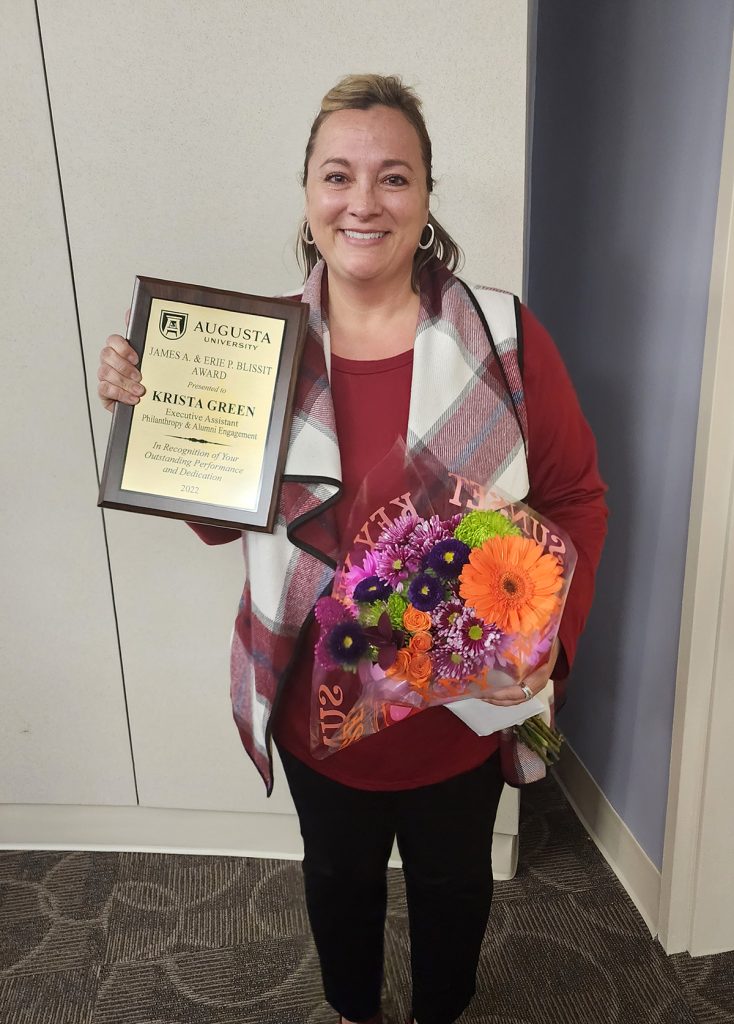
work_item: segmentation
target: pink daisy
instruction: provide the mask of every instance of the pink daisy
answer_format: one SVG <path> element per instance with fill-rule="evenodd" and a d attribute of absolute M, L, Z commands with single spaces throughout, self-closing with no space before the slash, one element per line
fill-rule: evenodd
<path fill-rule="evenodd" d="M 367 551 L 364 557 L 361 565 L 352 565 L 349 571 L 343 575 L 341 582 L 347 597 L 351 599 L 355 588 L 359 582 L 377 574 L 377 562 L 373 551 Z"/>

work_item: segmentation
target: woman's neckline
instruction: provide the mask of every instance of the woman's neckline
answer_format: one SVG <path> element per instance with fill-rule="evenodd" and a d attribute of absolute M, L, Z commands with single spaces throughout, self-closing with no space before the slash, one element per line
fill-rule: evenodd
<path fill-rule="evenodd" d="M 410 348 L 396 355 L 374 359 L 353 359 L 331 353 L 331 366 L 333 371 L 349 373 L 366 373 L 383 372 L 399 368 L 412 362 L 414 349 Z"/>

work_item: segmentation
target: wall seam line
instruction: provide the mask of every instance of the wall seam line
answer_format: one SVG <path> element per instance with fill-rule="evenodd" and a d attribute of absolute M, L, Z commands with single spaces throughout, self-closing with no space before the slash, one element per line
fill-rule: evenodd
<path fill-rule="evenodd" d="M 100 483 L 97 453 L 92 420 L 87 371 L 83 345 L 78 299 L 65 200 L 50 92 L 38 0 L 34 0 L 34 5 L 45 90 L 58 184 L 76 322 L 89 427 L 97 487 Z M 114 623 L 122 685 L 136 802 L 140 806 L 134 751 L 119 625 L 105 516 L 104 511 L 100 508 L 105 553 L 107 564 Z"/>

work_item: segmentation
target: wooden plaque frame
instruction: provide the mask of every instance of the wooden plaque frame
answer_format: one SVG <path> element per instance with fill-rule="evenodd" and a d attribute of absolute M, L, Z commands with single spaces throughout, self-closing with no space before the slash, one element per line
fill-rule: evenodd
<path fill-rule="evenodd" d="M 117 403 L 114 409 L 99 497 L 98 506 L 182 519 L 194 522 L 232 528 L 272 532 L 281 478 L 287 451 L 296 381 L 307 330 L 308 305 L 292 299 L 276 299 L 146 277 L 136 277 L 127 339 L 139 356 L 139 367 L 145 385 L 145 348 L 153 300 L 209 307 L 215 319 L 217 311 L 232 311 L 277 319 L 284 322 L 283 338 L 277 367 L 263 455 L 261 462 L 257 506 L 253 511 L 229 504 L 122 489 L 133 417 L 139 407 Z M 181 436 L 177 442 L 186 447 L 191 446 L 192 458 L 207 445 L 227 446 L 211 440 Z M 201 349 L 209 356 L 212 349 Z"/>

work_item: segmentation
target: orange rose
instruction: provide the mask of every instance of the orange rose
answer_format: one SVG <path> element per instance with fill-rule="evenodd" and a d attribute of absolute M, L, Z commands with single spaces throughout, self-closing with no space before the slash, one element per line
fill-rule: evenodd
<path fill-rule="evenodd" d="M 411 638 L 409 644 L 409 650 L 413 653 L 424 653 L 431 649 L 432 645 L 432 639 L 430 633 L 425 631 L 421 631 L 414 634 Z"/>
<path fill-rule="evenodd" d="M 407 648 L 402 648 L 397 651 L 396 659 L 390 667 L 386 671 L 387 677 L 399 676 L 404 678 L 407 677 L 412 658 L 411 654 Z"/>
<path fill-rule="evenodd" d="M 426 680 L 430 677 L 432 670 L 432 665 L 430 657 L 425 653 L 416 653 L 412 655 L 408 670 L 409 678 L 417 681 Z"/>
<path fill-rule="evenodd" d="M 419 610 L 409 604 L 403 615 L 403 625 L 409 632 L 414 633 L 421 631 L 426 631 L 430 629 L 432 622 L 430 615 L 427 613 Z"/>

